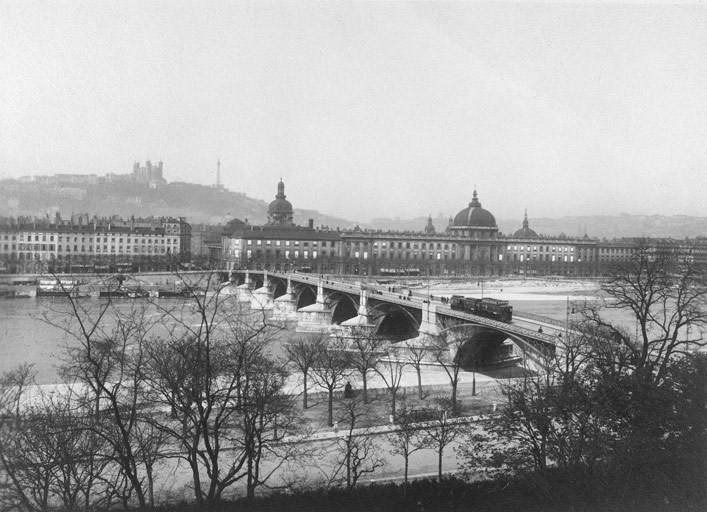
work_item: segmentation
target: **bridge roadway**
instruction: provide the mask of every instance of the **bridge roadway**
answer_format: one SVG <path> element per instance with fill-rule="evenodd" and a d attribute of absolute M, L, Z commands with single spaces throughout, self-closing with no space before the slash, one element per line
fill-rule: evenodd
<path fill-rule="evenodd" d="M 370 284 L 351 284 L 334 281 L 325 277 L 295 273 L 281 273 L 268 271 L 267 275 L 285 280 L 289 277 L 292 281 L 317 286 L 320 280 L 324 288 L 359 296 L 362 289 L 371 292 L 370 298 L 384 302 L 396 304 L 405 307 L 424 310 L 428 300 L 414 295 L 408 296 L 378 288 Z M 550 345 L 554 347 L 557 341 L 556 336 L 538 332 L 534 330 L 472 314 L 452 309 L 439 301 L 433 300 L 435 307 L 436 314 L 441 315 L 492 328 L 506 333 L 520 339 L 525 342 L 529 340 Z M 248 271 L 252 274 L 263 274 L 263 271 Z"/>

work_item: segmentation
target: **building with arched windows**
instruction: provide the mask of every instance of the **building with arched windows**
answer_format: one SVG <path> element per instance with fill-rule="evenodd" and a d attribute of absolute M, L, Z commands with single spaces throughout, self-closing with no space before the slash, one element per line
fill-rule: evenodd
<path fill-rule="evenodd" d="M 281 179 L 275 201 L 270 203 L 267 225 L 255 226 L 236 220 L 229 224 L 222 237 L 222 251 L 227 269 L 266 269 L 278 271 L 299 270 L 327 274 L 382 276 L 562 276 L 584 277 L 602 275 L 610 265 L 630 257 L 635 240 L 602 241 L 585 236 L 580 238 L 541 235 L 531 229 L 526 210 L 521 227 L 511 235 L 500 235 L 494 214 L 482 207 L 477 190 L 473 191 L 471 201 L 454 216 L 442 232 L 436 229 L 430 216 L 420 231 L 389 231 L 361 229 L 336 230 L 314 227 L 311 219 L 307 226 L 294 226 L 292 204 L 285 199 L 284 184 Z M 707 242 L 698 239 L 690 244 L 690 252 L 707 258 Z"/>

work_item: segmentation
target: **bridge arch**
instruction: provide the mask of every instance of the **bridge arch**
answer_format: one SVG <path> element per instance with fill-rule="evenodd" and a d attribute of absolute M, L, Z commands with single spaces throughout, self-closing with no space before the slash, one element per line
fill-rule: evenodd
<path fill-rule="evenodd" d="M 264 282 L 263 276 L 259 274 L 252 274 L 251 276 L 251 280 L 254 289 L 257 289 L 262 287 Z"/>
<path fill-rule="evenodd" d="M 377 325 L 376 334 L 380 336 L 392 338 L 399 341 L 417 336 L 419 331 L 419 327 L 421 322 L 421 315 L 415 315 L 407 309 L 394 303 L 379 303 L 371 308 L 372 315 Z"/>
<path fill-rule="evenodd" d="M 274 279 L 276 280 L 271 280 L 273 293 L 273 298 L 277 298 L 283 295 L 287 292 L 287 283 L 281 279 Z"/>
<path fill-rule="evenodd" d="M 480 370 L 520 363 L 524 359 L 528 349 L 528 342 L 505 330 L 471 322 L 462 322 L 450 326 L 440 331 L 439 336 L 447 341 L 448 346 L 452 347 L 456 350 L 449 358 L 458 363 L 465 370 Z"/>
<path fill-rule="evenodd" d="M 354 298 L 350 294 L 337 291 L 336 290 L 327 297 L 332 300 L 334 309 L 332 317 L 332 324 L 340 324 L 345 321 L 357 316 L 358 312 L 358 304 Z"/>
<path fill-rule="evenodd" d="M 305 284 L 302 284 L 294 286 L 293 293 L 297 302 L 297 309 L 299 309 L 316 303 L 316 299 L 317 295 L 316 289 L 309 285 Z"/>

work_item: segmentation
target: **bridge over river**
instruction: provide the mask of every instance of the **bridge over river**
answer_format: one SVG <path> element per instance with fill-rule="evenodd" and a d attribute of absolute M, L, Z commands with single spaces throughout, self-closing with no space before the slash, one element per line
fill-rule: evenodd
<path fill-rule="evenodd" d="M 554 353 L 558 335 L 540 332 L 535 328 L 529 328 L 527 324 L 538 323 L 538 318 L 521 318 L 516 315 L 513 321 L 508 323 L 452 309 L 439 296 L 417 293 L 391 285 L 337 281 L 325 276 L 296 273 L 280 273 L 264 271 L 238 271 L 234 273 L 235 282 L 225 287 L 225 292 L 237 294 L 239 301 L 250 301 L 252 309 L 272 309 L 275 318 L 297 321 L 297 330 L 301 332 L 334 332 L 356 327 L 369 329 L 377 335 L 394 341 L 412 344 L 419 342 L 425 337 L 438 337 L 448 333 L 455 333 L 466 338 L 468 343 L 451 356 L 460 358 L 460 363 L 465 365 L 464 354 L 474 354 L 474 365 L 489 366 L 520 357 L 535 360 L 545 355 Z"/>

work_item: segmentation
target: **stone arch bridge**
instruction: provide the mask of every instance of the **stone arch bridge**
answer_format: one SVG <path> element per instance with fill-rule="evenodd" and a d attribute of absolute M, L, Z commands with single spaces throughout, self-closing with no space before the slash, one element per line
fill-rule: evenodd
<path fill-rule="evenodd" d="M 276 319 L 297 321 L 297 330 L 301 332 L 329 332 L 354 327 L 365 327 L 378 336 L 397 342 L 413 345 L 426 336 L 453 340 L 457 352 L 449 356 L 458 359 L 462 366 L 490 367 L 522 359 L 538 362 L 547 355 L 555 352 L 556 336 L 511 323 L 507 323 L 452 309 L 438 298 L 388 285 L 376 285 L 338 281 L 325 276 L 297 273 L 277 273 L 265 271 L 236 271 L 228 286 L 240 301 L 250 301 L 252 309 L 272 309 Z"/>

